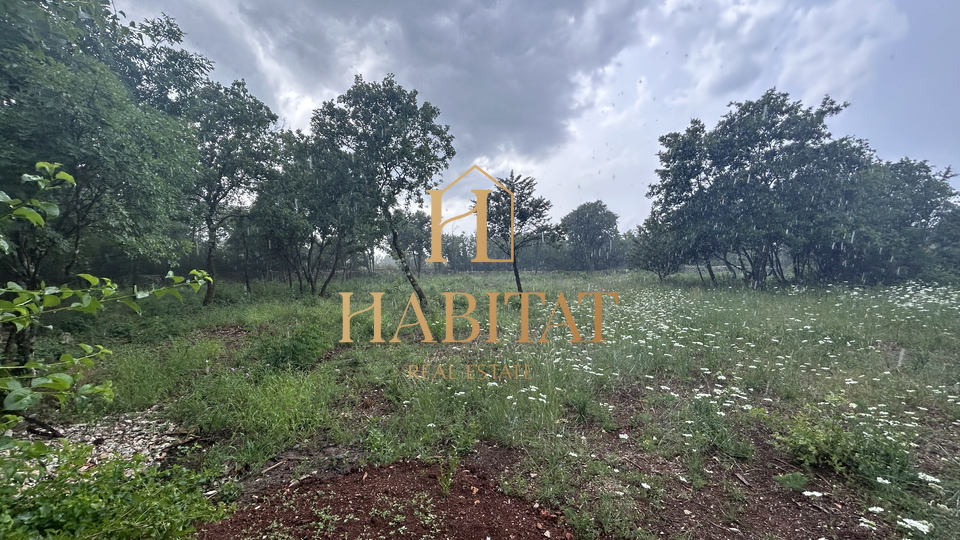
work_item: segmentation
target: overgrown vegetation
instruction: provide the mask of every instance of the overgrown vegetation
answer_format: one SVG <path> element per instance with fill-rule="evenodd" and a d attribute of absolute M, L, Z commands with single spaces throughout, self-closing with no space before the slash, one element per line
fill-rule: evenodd
<path fill-rule="evenodd" d="M 401 458 L 440 459 L 446 470 L 482 442 L 521 450 L 529 459 L 504 472 L 501 485 L 507 492 L 562 509 L 583 538 L 603 534 L 633 538 L 677 486 L 698 490 L 717 483 L 716 472 L 757 459 L 757 445 L 775 443 L 798 468 L 781 480 L 785 489 L 806 490 L 800 476 L 829 475 L 864 499 L 864 518 L 897 526 L 897 515 L 929 523 L 945 535 L 954 530 L 952 491 L 960 484 L 960 464 L 950 454 L 938 454 L 932 444 L 958 444 L 948 426 L 960 426 L 960 389 L 956 386 L 957 290 L 912 284 L 895 288 L 863 288 L 743 290 L 739 284 L 716 290 L 660 284 L 649 274 L 580 276 L 533 275 L 525 287 L 552 295 L 581 289 L 622 291 L 620 306 L 605 306 L 605 343 L 569 344 L 565 329 L 552 329 L 550 343 L 518 344 L 519 311 L 502 305 L 499 314 L 502 343 L 422 344 L 414 328 L 401 331 L 402 344 L 372 344 L 361 341 L 329 352 L 329 340 L 339 340 L 339 306 L 335 301 L 283 298 L 282 286 L 254 283 L 255 294 L 215 306 L 213 311 L 193 311 L 200 298 L 185 298 L 186 317 L 171 310 L 138 321 L 148 330 L 177 319 L 183 325 L 182 344 L 151 368 L 141 358 L 155 347 L 147 331 L 140 342 L 115 347 L 100 376 L 113 380 L 117 396 L 138 392 L 139 382 L 118 375 L 136 365 L 148 377 L 162 377 L 167 368 L 185 374 L 162 394 L 126 403 L 119 396 L 110 410 L 136 410 L 157 401 L 167 404 L 167 416 L 216 436 L 218 442 L 190 457 L 210 474 L 255 469 L 286 448 L 320 443 L 360 448 L 368 462 L 388 463 Z M 479 291 L 513 286 L 512 273 L 428 278 L 423 280 L 426 293 L 439 306 L 441 290 Z M 531 364 L 531 378 L 465 379 L 467 364 Z M 401 289 L 384 300 L 384 336 L 391 336 L 410 294 Z M 634 459 L 655 454 L 683 465 L 679 470 L 654 474 L 637 469 Z M 331 286 L 361 295 L 391 288 L 390 280 L 334 281 Z M 275 365 L 277 347 L 304 335 L 301 362 Z M 443 365 L 458 378 L 409 379 L 409 365 Z M 208 328 L 243 328 L 246 336 L 224 349 Z M 573 314 L 588 337 L 593 312 L 588 305 Z M 532 305 L 530 320 L 542 326 L 552 307 Z M 82 332 L 96 333 L 117 321 L 109 312 Z M 224 299 L 243 289 L 226 283 Z M 867 507 L 885 508 L 880 516 L 866 511 Z"/>

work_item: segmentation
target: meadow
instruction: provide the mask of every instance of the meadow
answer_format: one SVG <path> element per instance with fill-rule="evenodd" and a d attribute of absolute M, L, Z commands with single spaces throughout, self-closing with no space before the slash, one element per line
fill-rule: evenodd
<path fill-rule="evenodd" d="M 370 304 L 369 292 L 383 291 L 383 339 L 392 338 L 411 290 L 396 275 L 337 280 L 330 298 L 300 297 L 282 285 L 255 283 L 251 294 L 230 283 L 220 285 L 218 304 L 203 309 L 198 297 L 146 301 L 140 318 L 115 308 L 95 318 L 82 315 L 62 318 L 54 326 L 69 333 L 40 343 L 38 353 L 53 354 L 69 348 L 71 340 L 103 344 L 114 350 L 91 377 L 113 382 L 117 398 L 70 418 L 87 421 L 160 405 L 162 417 L 205 439 L 170 458 L 218 475 L 218 498 L 235 500 L 286 451 L 337 448 L 337 459 L 354 460 L 359 468 L 411 459 L 438 467 L 435 481 L 446 495 L 453 475 L 472 457 L 496 449 L 495 478 L 499 491 L 556 511 L 575 538 L 891 538 L 958 538 L 960 528 L 960 288 L 910 283 L 889 287 L 784 287 L 755 292 L 733 282 L 709 289 L 682 276 L 663 284 L 648 273 L 600 274 L 526 274 L 525 291 L 545 292 L 547 303 L 530 302 L 531 336 L 540 337 L 558 293 L 565 293 L 584 340 L 593 337 L 593 301 L 576 306 L 577 292 L 616 291 L 620 304 L 604 299 L 602 343 L 571 343 L 567 326 L 551 328 L 546 342 L 518 343 L 521 310 L 516 299 L 498 309 L 499 343 L 486 343 L 486 301 L 477 301 L 482 337 L 468 343 L 425 343 L 417 326 L 399 330 L 400 343 L 373 343 L 370 312 L 352 320 L 352 344 L 341 343 L 341 291 L 353 292 L 354 311 Z M 423 275 L 422 284 L 434 305 L 428 316 L 433 335 L 444 336 L 442 291 L 467 292 L 482 300 L 485 292 L 512 290 L 512 274 Z M 480 379 L 472 366 L 480 365 L 527 366 Z M 294 481 L 315 472 L 305 465 L 289 472 Z M 456 320 L 455 334 L 469 334 L 465 319 Z"/>

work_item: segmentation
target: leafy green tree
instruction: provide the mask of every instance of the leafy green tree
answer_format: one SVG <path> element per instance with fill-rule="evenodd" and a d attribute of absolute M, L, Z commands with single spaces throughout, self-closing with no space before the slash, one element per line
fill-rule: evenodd
<path fill-rule="evenodd" d="M 685 132 L 661 136 L 659 180 L 647 194 L 655 200 L 652 214 L 666 236 L 662 243 L 676 243 L 673 250 L 698 263 L 705 262 L 712 279 L 711 259 L 719 258 L 735 276 L 738 272 L 748 284 L 760 288 L 771 275 L 783 283 L 789 279 L 831 281 L 859 279 L 864 282 L 878 282 L 916 274 L 933 260 L 926 246 L 932 224 L 953 192 L 945 181 L 952 175 L 950 171 L 935 172 L 925 162 L 906 159 L 895 162 L 879 161 L 865 141 L 850 138 L 832 139 L 825 120 L 846 108 L 826 96 L 816 109 L 791 101 L 786 93 L 769 90 L 759 100 L 733 104 L 714 129 L 708 131 L 700 120 L 693 120 Z"/>
<path fill-rule="evenodd" d="M 559 233 L 559 226 L 550 222 L 549 211 L 552 207 L 552 203 L 544 197 L 535 196 L 536 181 L 533 177 L 516 175 L 512 170 L 506 178 L 497 178 L 505 187 L 513 193 L 513 213 L 511 215 L 510 196 L 502 190 L 496 189 L 488 196 L 488 224 L 490 240 L 508 257 L 511 253 L 511 232 L 513 236 L 513 261 L 512 265 L 518 292 L 523 292 L 518 266 L 520 253 L 539 242 L 548 240 L 555 241 Z"/>
<path fill-rule="evenodd" d="M 683 252 L 682 244 L 676 237 L 676 232 L 669 230 L 650 216 L 642 225 L 637 227 L 636 233 L 631 239 L 633 245 L 629 257 L 632 263 L 640 269 L 655 273 L 661 282 L 669 275 L 679 272 L 684 262 L 688 259 Z"/>
<path fill-rule="evenodd" d="M 444 233 L 442 237 L 442 243 L 444 256 L 447 260 L 446 267 L 447 271 L 454 272 L 467 272 L 471 271 L 473 265 L 472 260 L 475 255 L 476 249 L 475 237 L 466 235 L 465 233 L 455 234 L 450 234 Z"/>
<path fill-rule="evenodd" d="M 311 123 L 313 135 L 318 144 L 324 145 L 324 153 L 331 155 L 336 151 L 344 152 L 351 161 L 351 169 L 370 190 L 376 205 L 378 221 L 390 235 L 390 245 L 397 261 L 423 306 L 427 308 L 427 300 L 407 261 L 406 253 L 400 237 L 400 206 L 402 201 L 421 203 L 427 190 L 437 186 L 436 176 L 444 170 L 455 153 L 448 126 L 436 124 L 440 110 L 428 102 L 417 104 L 417 91 L 407 91 L 398 84 L 391 73 L 381 82 L 366 82 L 357 74 L 353 87 L 334 101 L 326 102 L 314 112 Z"/>
<path fill-rule="evenodd" d="M 373 244 L 378 236 L 375 227 L 375 206 L 369 191 L 352 172 L 349 161 L 344 154 L 333 149 L 327 154 L 323 145 L 317 145 L 312 138 L 301 133 L 283 132 L 277 158 L 280 170 L 260 183 L 251 217 L 270 250 L 280 256 L 285 266 L 296 276 L 301 284 L 306 281 L 312 293 L 323 295 L 336 270 L 351 256 Z M 321 274 L 325 269 L 326 277 L 320 285 Z"/>
<path fill-rule="evenodd" d="M 609 269 L 618 263 L 613 256 L 615 243 L 619 236 L 617 226 L 618 216 L 607 208 L 601 200 L 582 204 L 564 217 L 561 221 L 561 225 L 574 269 L 591 271 Z"/>
<path fill-rule="evenodd" d="M 399 233 L 401 246 L 412 262 L 419 279 L 423 263 L 427 258 L 430 247 L 430 218 L 422 209 L 412 212 L 404 211 L 399 214 Z"/>
<path fill-rule="evenodd" d="M 199 484 L 207 479 L 177 467 L 158 473 L 156 468 L 142 468 L 142 459 L 112 461 L 90 468 L 91 446 L 72 447 L 64 438 L 61 448 L 51 448 L 39 441 L 27 441 L 0 434 L 0 451 L 4 455 L 0 469 L 0 535 L 4 538 L 46 538 L 53 534 L 75 537 L 139 537 L 170 538 L 189 532 L 195 521 L 220 518 L 225 514 L 223 505 L 212 506 L 203 496 Z M 72 403 L 80 407 L 96 396 L 110 400 L 114 394 L 110 382 L 81 384 L 84 369 L 111 351 L 80 343 L 81 356 L 64 353 L 55 360 L 4 357 L 0 363 L 0 432 L 4 433 L 24 421 L 43 429 L 44 435 L 60 437 L 55 428 L 27 414 L 46 398 L 56 399 L 62 409 Z M 112 280 L 80 273 L 85 287 L 41 285 L 39 289 L 26 289 L 12 282 L 0 288 L 0 323 L 24 333 L 41 325 L 45 315 L 65 311 L 96 313 L 113 300 L 141 312 L 135 300 L 152 295 L 144 290 L 122 295 Z M 23 181 L 36 186 L 30 199 L 15 199 L 0 190 L 0 224 L 7 225 L 12 221 L 25 221 L 34 226 L 45 226 L 44 218 L 58 215 L 57 205 L 36 198 L 44 191 L 75 184 L 74 177 L 57 169 L 61 164 L 42 162 L 35 164 L 39 175 L 24 175 Z M 189 279 L 168 274 L 174 284 L 151 292 L 156 298 L 169 294 L 180 297 L 178 286 L 190 286 L 195 292 L 210 279 L 203 272 L 191 271 Z M 11 245 L 0 241 L 1 248 L 8 251 Z"/>
<path fill-rule="evenodd" d="M 252 195 L 257 185 L 273 172 L 271 163 L 277 147 L 274 125 L 278 118 L 268 107 L 248 91 L 243 81 L 234 81 L 228 88 L 212 81 L 195 96 L 187 114 L 195 123 L 200 140 L 199 178 L 189 191 L 189 197 L 206 234 L 206 258 L 207 270 L 216 283 L 217 271 L 216 264 L 217 252 L 222 240 L 221 236 L 225 222 L 238 217 L 242 213 L 237 209 L 244 205 L 244 198 Z M 215 287 L 212 283 L 207 289 L 203 303 L 209 306 L 215 299 Z"/>
<path fill-rule="evenodd" d="M 183 42 L 184 34 L 174 19 L 164 14 L 158 18 L 145 20 L 138 25 L 131 20 L 126 26 L 116 13 L 111 12 L 104 15 L 105 20 L 87 32 L 81 46 L 114 71 L 129 90 L 137 103 L 148 105 L 161 111 L 179 117 L 187 112 L 191 97 L 208 83 L 207 77 L 213 68 L 212 62 L 199 54 L 190 52 L 178 46 Z"/>
<path fill-rule="evenodd" d="M 110 384 L 76 386 L 80 378 L 77 368 L 92 367 L 93 361 L 111 352 L 100 346 L 79 345 L 85 355 L 77 357 L 63 353 L 56 362 L 37 361 L 32 358 L 32 347 L 22 348 L 11 358 L 9 346 L 14 341 L 12 332 L 0 365 L 0 393 L 3 397 L 0 431 L 5 431 L 25 419 L 42 426 L 46 425 L 21 412 L 36 405 L 46 396 L 55 397 L 63 407 L 71 397 L 81 404 L 94 395 L 112 396 Z M 79 274 L 87 286 L 75 288 L 64 285 L 58 287 L 42 284 L 35 290 L 27 289 L 11 282 L 0 288 L 0 325 L 11 327 L 20 336 L 34 336 L 33 331 L 42 323 L 40 317 L 62 311 L 96 313 L 109 301 L 119 301 L 139 313 L 140 309 L 135 301 L 151 294 L 134 290 L 132 294 L 120 294 L 117 285 L 107 278 L 100 278 L 87 274 Z M 41 228 L 46 224 L 41 214 L 48 216 L 58 215 L 57 205 L 39 200 L 35 197 L 45 191 L 75 184 L 73 176 L 58 170 L 59 163 L 38 162 L 35 166 L 40 175 L 24 175 L 22 180 L 36 186 L 32 198 L 15 200 L 0 190 L 0 226 L 19 220 Z M 209 281 L 205 274 L 193 270 L 189 279 L 169 274 L 175 285 L 188 285 L 197 291 L 202 284 Z M 169 294 L 180 297 L 175 286 L 154 290 L 157 297 Z M 0 435 L 0 450 L 9 449 L 14 439 Z M 9 250 L 9 246 L 0 234 L 0 249 Z"/>
<path fill-rule="evenodd" d="M 74 172 L 76 187 L 49 194 L 50 202 L 57 204 L 61 214 L 42 229 L 13 224 L 8 232 L 8 241 L 18 248 L 3 260 L 4 277 L 32 288 L 45 278 L 64 279 L 87 261 L 92 245 L 109 245 L 132 257 L 168 262 L 180 253 L 183 244 L 168 234 L 171 224 L 181 218 L 181 184 L 192 180 L 196 154 L 194 137 L 183 123 L 135 100 L 113 70 L 80 47 L 89 25 L 102 23 L 101 2 L 80 2 L 76 4 L 19 2 L 0 18 L 0 65 L 0 136 L 0 187 L 15 197 L 22 195 L 21 186 L 11 181 L 41 159 L 56 160 Z"/>
<path fill-rule="evenodd" d="M 943 270 L 956 276 L 960 277 L 960 205 L 954 203 L 949 206 L 940 217 L 933 231 L 932 241 L 939 263 Z"/>

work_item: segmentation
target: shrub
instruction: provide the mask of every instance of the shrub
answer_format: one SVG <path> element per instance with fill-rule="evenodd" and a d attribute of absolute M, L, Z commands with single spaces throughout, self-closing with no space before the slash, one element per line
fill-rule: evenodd
<path fill-rule="evenodd" d="M 138 538 L 166 539 L 183 537 L 192 532 L 192 522 L 222 519 L 229 508 L 223 504 L 212 504 L 203 495 L 203 486 L 211 483 L 212 479 L 176 466 L 164 470 L 144 465 L 141 456 L 130 460 L 110 460 L 88 468 L 92 446 L 72 445 L 65 442 L 61 450 L 49 450 L 38 444 L 12 448 L 11 457 L 0 462 L 0 537 L 10 540 L 70 538 L 108 538 L 120 540 Z"/>
<path fill-rule="evenodd" d="M 253 359 L 260 363 L 280 368 L 306 369 L 312 367 L 320 356 L 334 347 L 331 339 L 315 326 L 301 326 L 285 337 L 278 337 L 268 336 L 259 338 L 252 348 L 251 353 Z"/>
<path fill-rule="evenodd" d="M 893 433 L 876 424 L 862 420 L 854 414 L 838 412 L 832 408 L 826 410 L 807 404 L 800 412 L 785 422 L 775 437 L 780 446 L 789 451 L 800 464 L 807 467 L 816 466 L 828 468 L 839 473 L 851 474 L 869 482 L 879 476 L 889 479 L 908 475 L 911 468 L 911 458 L 908 449 L 908 441 L 903 440 L 903 435 Z"/>

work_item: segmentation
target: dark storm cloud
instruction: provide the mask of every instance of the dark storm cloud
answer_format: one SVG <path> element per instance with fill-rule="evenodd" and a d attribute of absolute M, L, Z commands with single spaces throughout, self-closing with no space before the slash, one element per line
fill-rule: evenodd
<path fill-rule="evenodd" d="M 302 90 L 330 85 L 331 80 L 342 78 L 342 71 L 358 65 L 344 65 L 338 54 L 347 44 L 352 52 L 366 50 L 385 59 L 379 64 L 384 73 L 363 73 L 366 80 L 376 80 L 393 71 L 402 85 L 419 90 L 421 99 L 435 103 L 442 110 L 442 121 L 451 125 L 459 153 L 464 157 L 495 153 L 498 148 L 512 146 L 522 154 L 538 155 L 566 139 L 565 123 L 580 112 L 572 97 L 577 88 L 574 78 L 579 72 L 588 75 L 612 61 L 619 52 L 638 38 L 637 2 L 558 2 L 544 3 L 463 1 L 459 2 L 387 2 L 314 3 L 302 0 L 248 1 L 238 4 L 236 12 L 248 27 L 257 29 L 273 54 L 283 55 L 286 66 L 295 74 Z"/>

